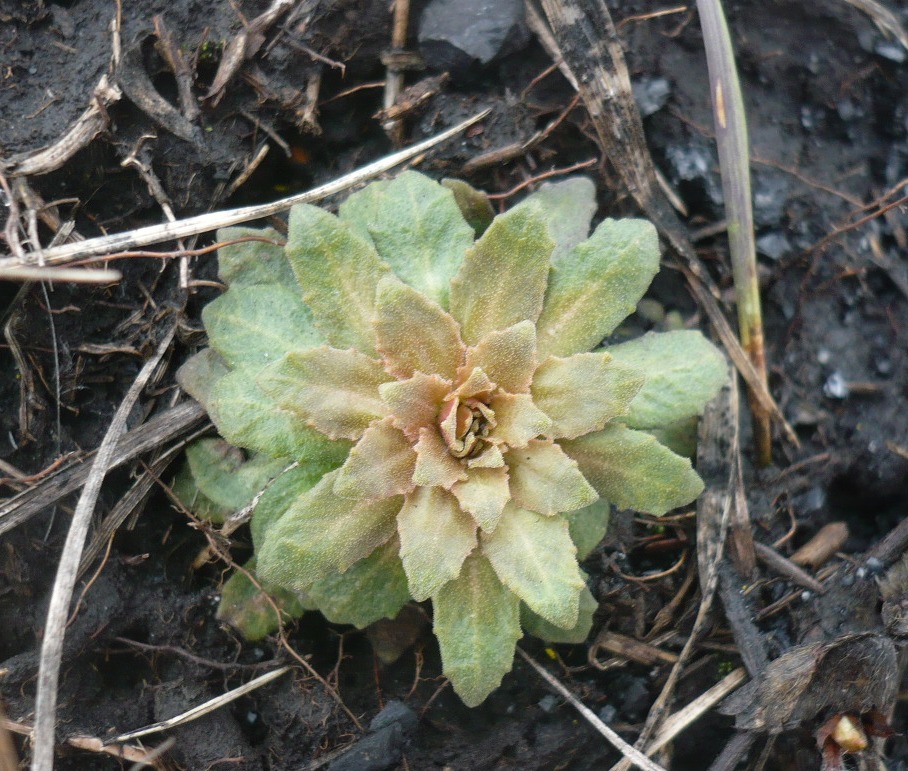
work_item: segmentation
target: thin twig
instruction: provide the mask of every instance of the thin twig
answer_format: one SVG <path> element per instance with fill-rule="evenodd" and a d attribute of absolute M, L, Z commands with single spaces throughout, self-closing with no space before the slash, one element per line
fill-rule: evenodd
<path fill-rule="evenodd" d="M 53 766 L 57 692 L 67 616 L 88 529 L 103 480 L 110 466 L 118 440 L 125 428 L 127 419 L 140 395 L 169 348 L 178 327 L 175 321 L 161 339 L 153 356 L 145 363 L 117 410 L 94 459 L 90 473 L 73 515 L 54 582 L 41 649 L 35 712 L 32 771 L 52 771 Z"/>
<path fill-rule="evenodd" d="M 63 265 L 82 258 L 112 253 L 199 234 L 284 212 L 299 203 L 311 203 L 342 191 L 386 172 L 401 164 L 414 158 L 460 133 L 489 114 L 491 109 L 486 109 L 440 134 L 378 160 L 342 177 L 308 191 L 264 205 L 255 205 L 200 215 L 170 223 L 157 224 L 123 233 L 89 239 L 78 243 L 62 245 L 45 250 L 44 257 L 46 265 Z M 20 265 L 21 261 L 15 258 L 0 259 L 0 267 Z"/>
<path fill-rule="evenodd" d="M 259 676 L 248 682 L 194 707 L 176 716 L 114 737 L 110 742 L 125 742 L 137 738 L 161 732 L 193 721 L 230 703 L 238 698 L 259 688 L 273 681 L 290 670 L 290 666 L 284 666 Z"/>
<path fill-rule="evenodd" d="M 629 764 L 633 764 L 646 771 L 666 771 L 663 767 L 655 763 L 625 741 L 593 712 L 587 707 L 558 680 L 532 658 L 521 649 L 517 647 L 517 653 L 560 695 L 564 698 L 603 736 L 623 755 Z"/>

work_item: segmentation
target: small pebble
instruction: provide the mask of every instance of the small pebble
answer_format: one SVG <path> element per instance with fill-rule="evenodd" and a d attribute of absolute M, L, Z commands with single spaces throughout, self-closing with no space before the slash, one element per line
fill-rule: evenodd
<path fill-rule="evenodd" d="M 543 712 L 550 713 L 557 707 L 559 701 L 558 697 L 553 694 L 548 694 L 538 701 L 538 705 Z"/>
<path fill-rule="evenodd" d="M 831 374 L 827 379 L 823 387 L 824 394 L 829 398 L 844 399 L 850 395 L 850 391 L 846 382 L 840 372 L 836 371 Z"/>

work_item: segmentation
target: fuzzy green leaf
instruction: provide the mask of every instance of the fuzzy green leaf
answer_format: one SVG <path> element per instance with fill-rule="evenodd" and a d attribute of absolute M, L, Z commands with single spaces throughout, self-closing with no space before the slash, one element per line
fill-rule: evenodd
<path fill-rule="evenodd" d="M 600 498 L 590 505 L 563 515 L 569 524 L 569 532 L 572 540 L 577 548 L 577 560 L 581 561 L 587 558 L 599 544 L 605 536 L 611 516 L 611 504 L 604 499 Z"/>
<path fill-rule="evenodd" d="M 391 412 L 395 425 L 412 439 L 418 438 L 420 428 L 436 421 L 444 398 L 451 391 L 451 383 L 434 374 L 430 376 L 417 372 L 411 379 L 393 381 L 379 386 L 379 393 Z"/>
<path fill-rule="evenodd" d="M 212 348 L 205 348 L 187 360 L 179 369 L 176 374 L 178 384 L 210 413 L 211 396 L 215 383 L 228 374 L 230 370 L 226 363 Z"/>
<path fill-rule="evenodd" d="M 517 641 L 522 636 L 519 620 L 519 599 L 500 582 L 488 561 L 479 554 L 473 554 L 465 561 L 459 577 L 445 585 L 433 598 L 434 618 L 434 632 L 439 641 L 444 672 L 451 682 L 455 691 L 467 706 L 478 706 L 499 684 L 503 676 L 511 670 Z"/>
<path fill-rule="evenodd" d="M 256 379 L 258 386 L 281 407 L 297 415 L 320 432 L 332 439 L 343 438 L 357 440 L 373 420 L 384 417 L 388 411 L 379 394 L 378 386 L 389 380 L 380 363 L 354 350 L 340 350 L 324 346 L 303 352 L 292 352 L 263 370 Z"/>
<path fill-rule="evenodd" d="M 267 396 L 250 376 L 242 370 L 235 370 L 218 380 L 212 389 L 210 403 L 205 405 L 220 434 L 232 444 L 260 452 L 273 457 L 284 457 L 296 460 L 308 460 L 323 457 L 343 460 L 352 445 L 344 440 L 334 441 L 309 427 L 297 414 L 281 408 L 274 400 Z"/>
<path fill-rule="evenodd" d="M 587 177 L 580 176 L 544 184 L 535 192 L 528 196 L 514 208 L 535 205 L 543 212 L 548 226 L 549 234 L 556 244 L 552 255 L 552 263 L 556 264 L 578 244 L 587 239 L 597 206 L 595 198 L 595 184 Z"/>
<path fill-rule="evenodd" d="M 171 484 L 171 490 L 180 503 L 200 519 L 221 525 L 235 510 L 231 507 L 219 505 L 203 494 L 196 484 L 188 463 L 184 463 L 175 476 Z"/>
<path fill-rule="evenodd" d="M 334 492 L 333 487 L 338 471 L 327 474 L 312 488 L 294 501 L 280 518 L 269 526 L 257 550 L 258 572 L 267 583 L 297 590 L 306 590 L 314 583 L 338 572 L 344 572 L 393 536 L 396 528 L 396 516 L 402 504 L 402 497 L 395 497 L 375 502 L 350 500 L 338 497 Z"/>
<path fill-rule="evenodd" d="M 512 448 L 525 447 L 530 440 L 542 435 L 548 435 L 552 427 L 551 419 L 536 406 L 528 394 L 516 394 L 498 393 L 490 399 L 489 405 L 494 412 L 497 423 L 492 435 L 494 439 L 506 443 Z"/>
<path fill-rule="evenodd" d="M 419 487 L 407 497 L 397 519 L 401 545 L 400 553 L 408 579 L 411 596 L 420 602 L 434 595 L 438 589 L 459 575 L 464 560 L 477 545 L 477 525 L 471 517 L 462 511 L 456 497 L 439 487 Z"/>
<path fill-rule="evenodd" d="M 581 644 L 585 642 L 592 627 L 594 614 L 598 608 L 598 603 L 590 591 L 585 585 L 580 595 L 577 621 L 571 628 L 567 629 L 553 625 L 532 611 L 525 603 L 521 603 L 521 624 L 525 633 L 551 643 L 574 644 Z"/>
<path fill-rule="evenodd" d="M 468 250 L 459 271 L 451 282 L 451 313 L 461 323 L 463 340 L 469 345 L 474 345 L 491 332 L 505 329 L 524 320 L 536 321 L 539 317 L 549 272 L 549 259 L 554 245 L 541 212 L 533 205 L 498 215 L 480 240 Z"/>
<path fill-rule="evenodd" d="M 451 489 L 463 510 L 471 515 L 475 521 L 483 530 L 490 532 L 494 530 L 499 522 L 505 505 L 511 497 L 507 467 L 503 465 L 495 468 L 471 468 L 466 480 L 455 483 Z"/>
<path fill-rule="evenodd" d="M 576 354 L 566 358 L 550 357 L 535 371 L 531 391 L 534 403 L 551 418 L 553 423 L 550 435 L 554 438 L 573 438 L 601 429 L 612 419 L 626 414 L 632 401 L 644 383 L 644 376 L 641 371 L 613 361 L 606 352 Z"/>
<path fill-rule="evenodd" d="M 228 623 L 242 633 L 247 640 L 257 641 L 276 631 L 287 621 L 301 617 L 305 611 L 315 607 L 304 594 L 273 587 L 265 587 L 268 595 L 280 612 L 280 619 L 265 594 L 249 580 L 245 573 L 238 571 L 227 580 L 221 590 L 221 597 L 216 616 L 218 620 Z M 245 569 L 254 573 L 255 559 L 246 562 Z"/>
<path fill-rule="evenodd" d="M 354 348 L 367 355 L 375 355 L 372 321 L 375 307 L 375 290 L 382 277 L 390 274 L 390 269 L 379 257 L 371 243 L 353 232 L 349 225 L 324 210 L 308 205 L 299 205 L 291 209 L 286 253 L 303 293 L 303 299 L 312 311 L 316 325 L 330 344 L 338 348 Z"/>
<path fill-rule="evenodd" d="M 685 457 L 692 458 L 696 455 L 698 426 L 699 420 L 698 416 L 691 417 L 657 428 L 646 429 L 646 432 L 651 434 L 662 444 L 677 454 Z"/>
<path fill-rule="evenodd" d="M 226 227 L 218 230 L 216 236 L 218 243 L 246 237 L 259 239 L 223 246 L 218 249 L 218 274 L 221 280 L 233 288 L 258 284 L 275 284 L 298 290 L 298 286 L 284 251 L 283 243 L 287 240 L 273 228 L 259 229 L 244 227 Z M 261 239 L 267 239 L 275 243 L 270 243 Z"/>
<path fill-rule="evenodd" d="M 269 528 L 283 516 L 293 503 L 314 487 L 326 473 L 335 469 L 338 464 L 326 468 L 317 464 L 303 464 L 289 469 L 275 478 L 273 482 L 265 489 L 253 511 L 249 527 L 256 550 L 264 542 Z"/>
<path fill-rule="evenodd" d="M 383 358 L 386 370 L 399 378 L 409 378 L 418 371 L 428 375 L 437 374 L 449 380 L 454 378 L 458 368 L 463 362 L 465 348 L 461 340 L 457 322 L 435 302 L 406 284 L 389 277 L 380 282 L 377 292 L 375 327 L 377 347 Z"/>
<path fill-rule="evenodd" d="M 622 509 L 631 509 L 660 516 L 668 511 L 691 502 L 702 492 L 703 483 L 692 467 L 689 459 L 680 457 L 659 443 L 650 434 L 630 429 L 620 424 L 611 424 L 601 431 L 560 443 L 565 452 L 576 460 L 582 473 L 602 497 Z"/>
<path fill-rule="evenodd" d="M 526 447 L 509 451 L 506 456 L 512 498 L 517 506 L 548 516 L 561 512 L 572 511 L 589 505 L 598 499 L 598 495 L 579 471 L 577 465 L 557 444 L 543 441 L 531 441 Z"/>
<path fill-rule="evenodd" d="M 393 426 L 391 417 L 371 424 L 351 451 L 336 480 L 334 489 L 335 493 L 343 497 L 376 499 L 409 493 L 415 487 L 412 480 L 416 461 L 416 454 L 411 444 L 400 430 Z"/>
<path fill-rule="evenodd" d="M 481 533 L 481 550 L 493 567 L 500 580 L 535 612 L 557 626 L 565 628 L 573 627 L 577 620 L 580 590 L 585 586 L 576 559 L 576 548 L 570 538 L 567 522 L 561 517 L 548 517 L 508 504 L 496 529 L 491 533 Z"/>
<path fill-rule="evenodd" d="M 247 460 L 240 449 L 219 438 L 204 438 L 191 443 L 186 450 L 187 462 L 199 491 L 211 501 L 232 511 L 236 511 L 250 502 L 256 493 L 263 489 L 266 483 L 289 465 L 289 460 L 258 454 Z"/>
<path fill-rule="evenodd" d="M 535 329 L 531 321 L 524 321 L 505 329 L 489 333 L 475 346 L 468 349 L 465 363 L 460 374 L 465 376 L 479 368 L 503 390 L 513 394 L 527 392 L 537 366 Z"/>
<path fill-rule="evenodd" d="M 361 629 L 383 618 L 394 618 L 410 597 L 406 576 L 398 553 L 400 545 L 395 538 L 376 549 L 370 555 L 354 564 L 345 572 L 332 575 L 312 585 L 307 593 L 322 614 L 332 623 L 351 624 Z"/>
<path fill-rule="evenodd" d="M 464 219 L 451 191 L 422 174 L 408 170 L 392 180 L 373 183 L 351 196 L 340 206 L 339 213 L 342 220 L 350 225 L 360 236 L 371 240 L 379 256 L 387 262 L 399 278 L 441 306 L 447 308 L 450 281 L 460 266 L 467 248 L 473 244 L 474 231 Z"/>
<path fill-rule="evenodd" d="M 613 346 L 608 349 L 615 362 L 629 366 L 645 373 L 646 381 L 631 403 L 628 414 L 621 421 L 632 428 L 650 429 L 661 427 L 702 413 L 706 403 L 716 395 L 728 378 L 728 365 L 723 354 L 698 331 L 680 330 L 662 333 L 650 333 L 629 342 Z"/>
<path fill-rule="evenodd" d="M 627 219 L 618 221 L 609 219 L 600 224 L 589 239 L 578 245 L 553 268 L 542 312 L 537 324 L 539 356 L 544 360 L 547 355 L 564 356 L 591 350 L 616 328 L 619 323 L 634 310 L 659 268 L 659 249 L 656 229 L 648 221 Z"/>
<path fill-rule="evenodd" d="M 288 287 L 273 285 L 256 285 L 230 290 L 207 305 L 202 312 L 202 318 L 209 336 L 211 346 L 234 368 L 246 368 L 256 372 L 291 351 L 301 351 L 321 344 L 325 341 L 315 328 L 311 313 L 302 301 L 299 291 Z"/>
<path fill-rule="evenodd" d="M 491 223 L 495 215 L 494 210 L 487 195 L 482 191 L 478 190 L 462 180 L 450 178 L 441 179 L 441 185 L 451 191 L 463 217 L 472 228 L 477 237 L 481 236 Z"/>

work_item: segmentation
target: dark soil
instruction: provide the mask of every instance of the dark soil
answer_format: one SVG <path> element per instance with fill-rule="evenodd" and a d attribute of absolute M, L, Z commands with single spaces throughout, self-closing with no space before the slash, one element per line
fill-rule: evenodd
<path fill-rule="evenodd" d="M 823 597 L 803 591 L 762 566 L 746 601 L 751 615 L 792 593 L 793 601 L 757 622 L 771 659 L 795 644 L 879 628 L 874 571 L 856 570 L 865 554 L 901 521 L 908 505 L 908 321 L 905 207 L 885 207 L 904 196 L 908 163 L 908 53 L 845 2 L 726 2 L 748 111 L 771 391 L 800 438 L 800 449 L 777 437 L 772 468 L 744 472 L 756 540 L 771 544 L 797 526 L 779 550 L 788 554 L 829 522 L 847 522 L 850 532 Z M 91 143 L 50 173 L 27 175 L 27 186 L 47 204 L 39 231 L 47 246 L 57 223 L 71 222 L 84 238 L 164 221 L 160 203 L 135 168 L 121 165 L 131 154 L 153 172 L 177 217 L 289 195 L 347 172 L 395 149 L 373 115 L 381 107 L 382 53 L 391 43 L 391 15 L 386 1 L 301 2 L 267 29 L 218 99 L 204 99 L 236 35 L 269 6 L 266 0 L 156 0 L 123 4 L 119 80 L 125 96 L 106 106 L 107 126 Z M 288 630 L 289 642 L 340 694 L 365 727 L 394 699 L 408 705 L 394 731 L 371 743 L 319 683 L 301 668 L 198 721 L 146 739 L 149 748 L 172 736 L 165 767 L 185 769 L 603 769 L 621 757 L 519 659 L 499 690 L 480 708 L 469 711 L 442 682 L 437 648 L 427 635 L 390 667 L 378 663 L 364 634 L 309 615 Z M 157 491 L 151 492 L 76 588 L 85 595 L 67 635 L 60 690 L 58 739 L 78 734 L 106 738 L 180 713 L 290 659 L 274 639 L 248 644 L 213 618 L 225 564 L 194 565 L 207 540 Z M 118 404 L 175 313 L 182 318 L 178 340 L 130 425 L 171 406 L 175 369 L 200 342 L 199 310 L 217 291 L 200 285 L 181 291 L 177 260 L 118 260 L 123 282 L 104 288 L 0 284 L 0 308 L 23 357 L 18 364 L 7 341 L 0 348 L 0 493 L 10 497 L 30 484 L 60 456 L 97 448 Z M 595 158 L 602 217 L 639 214 L 596 145 L 586 112 L 578 106 L 533 148 L 503 163 L 475 164 L 485 152 L 527 140 L 568 106 L 574 92 L 557 71 L 533 83 L 552 63 L 533 37 L 517 34 L 508 52 L 487 64 L 459 68 L 441 92 L 404 119 L 406 142 L 418 141 L 489 105 L 494 112 L 477 127 L 431 154 L 419 167 L 433 176 L 460 176 L 491 193 L 505 192 L 541 173 Z M 111 59 L 113 4 L 96 0 L 0 0 L 0 170 L 12 182 L 21 156 L 54 143 L 84 111 Z M 657 165 L 680 195 L 693 235 L 724 217 L 703 44 L 693 10 L 649 18 L 665 3 L 609 2 L 644 111 L 647 139 Z M 0 682 L 7 717 L 30 726 L 47 597 L 73 505 L 66 497 L 2 536 L 0 547 Z M 694 540 L 692 519 L 676 519 L 654 545 L 652 526 L 618 515 L 612 534 L 586 563 L 601 605 L 597 626 L 641 638 L 684 581 L 684 568 L 647 584 L 626 579 L 669 569 Z M 601 672 L 587 664 L 587 646 L 544 647 L 524 639 L 525 650 L 546 663 L 594 710 L 632 742 L 670 667 L 626 663 Z M 720 612 L 679 687 L 677 706 L 689 702 L 739 663 L 727 622 Z M 683 734 L 662 764 L 675 771 L 706 769 L 733 733 L 731 719 L 710 713 Z M 766 768 L 816 770 L 820 763 L 809 722 L 778 739 Z M 156 43 L 154 14 L 162 17 L 188 68 L 200 117 L 190 120 L 179 111 L 178 83 Z M 664 270 L 649 295 L 692 325 L 706 324 L 676 271 Z M 722 232 L 697 240 L 698 251 L 730 301 L 732 292 L 725 237 Z M 664 649 L 678 653 L 689 633 L 699 598 L 693 591 L 677 609 Z M 127 762 L 61 745 L 58 768 L 128 768 Z M 122 498 L 144 466 L 111 472 L 99 502 L 98 519 Z M 889 769 L 908 768 L 908 746 L 900 737 L 888 743 Z M 190 261 L 193 281 L 214 279 L 213 255 Z M 232 187 L 261 146 L 269 155 L 248 179 Z M 408 86 L 441 67 L 428 50 L 425 70 L 407 74 Z M 239 530 L 232 551 L 240 562 L 248 556 L 248 533 Z M 413 2 L 410 39 L 414 47 L 423 2 Z M 172 107 L 153 111 L 143 99 L 152 91 Z M 897 710 L 892 727 L 905 731 L 905 716 Z M 637 315 L 629 323 L 641 331 L 651 322 Z"/>

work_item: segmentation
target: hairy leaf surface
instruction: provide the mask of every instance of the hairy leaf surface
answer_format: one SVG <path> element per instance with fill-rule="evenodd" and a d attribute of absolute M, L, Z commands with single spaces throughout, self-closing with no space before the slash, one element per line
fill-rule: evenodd
<path fill-rule="evenodd" d="M 481 552 L 489 561 L 501 581 L 535 612 L 556 626 L 571 628 L 577 622 L 580 590 L 585 586 L 576 561 L 576 548 L 570 538 L 567 522 L 562 517 L 548 517 L 508 504 L 494 533 L 481 533 Z"/>
<path fill-rule="evenodd" d="M 433 630 L 439 642 L 444 671 L 457 693 L 467 706 L 477 706 L 498 686 L 503 676 L 511 670 L 517 641 L 522 635 L 519 620 L 519 599 L 501 583 L 487 560 L 479 554 L 472 554 L 464 563 L 459 577 L 445 585 L 433 599 L 434 619 Z"/>
<path fill-rule="evenodd" d="M 360 235 L 371 240 L 381 258 L 389 264 L 399 278 L 444 308 L 448 305 L 449 283 L 459 268 L 467 248 L 473 244 L 474 230 L 464 219 L 451 191 L 422 174 L 407 171 L 392 180 L 373 183 L 348 197 L 340 208 L 340 217 Z"/>
<path fill-rule="evenodd" d="M 650 434 L 630 429 L 620 424 L 613 424 L 600 431 L 574 440 L 561 442 L 562 449 L 577 461 L 581 472 L 602 497 L 622 509 L 631 509 L 659 516 L 674 508 L 690 503 L 702 492 L 703 484 L 687 458 L 682 458 L 660 444 Z"/>
<path fill-rule="evenodd" d="M 599 225 L 588 240 L 578 245 L 553 268 L 537 328 L 537 343 L 541 360 L 550 355 L 565 356 L 591 350 L 634 310 L 659 268 L 658 236 L 653 225 L 643 220 L 608 220 Z"/>
<path fill-rule="evenodd" d="M 715 396 L 728 378 L 728 365 L 723 355 L 699 332 L 691 330 L 679 330 L 662 333 L 650 333 L 629 342 L 610 347 L 609 351 L 616 363 L 623 364 L 646 373 L 646 381 L 630 404 L 628 413 L 621 421 L 630 427 L 645 429 L 664 427 L 681 420 L 701 414 L 707 402 Z"/>

